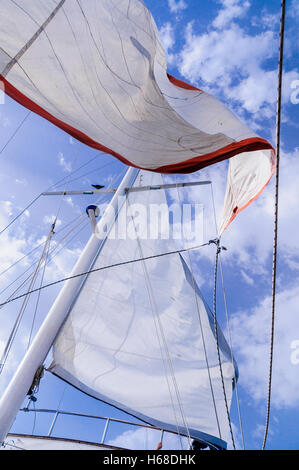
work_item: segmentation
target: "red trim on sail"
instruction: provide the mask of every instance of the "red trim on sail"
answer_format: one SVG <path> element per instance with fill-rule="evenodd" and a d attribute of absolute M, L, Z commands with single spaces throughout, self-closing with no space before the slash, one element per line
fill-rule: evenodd
<path fill-rule="evenodd" d="M 188 173 L 196 171 L 209 165 L 232 157 L 240 153 L 273 148 L 266 140 L 258 137 L 254 137 L 230 144 L 214 152 L 200 156 L 177 163 L 163 166 L 155 169 L 151 169 L 140 167 L 129 161 L 123 156 L 95 141 L 79 130 L 60 120 L 51 114 L 20 92 L 3 77 L 0 74 L 0 80 L 3 81 L 5 93 L 13 99 L 28 109 L 44 118 L 86 145 L 114 156 L 127 165 L 142 169 L 163 173 Z M 179 80 L 172 77 L 170 80 L 178 86 L 191 89 L 197 89 Z"/>
<path fill-rule="evenodd" d="M 161 173 L 188 173 L 196 171 L 210 165 L 227 159 L 244 152 L 249 152 L 268 149 L 274 150 L 270 143 L 264 139 L 257 137 L 253 137 L 251 138 L 245 139 L 238 142 L 234 142 L 216 151 L 175 164 L 168 165 L 160 167 L 155 170 Z"/>
<path fill-rule="evenodd" d="M 198 88 L 193 86 L 188 83 L 181 80 L 175 77 L 174 77 L 168 73 L 167 72 L 167 76 L 170 82 L 176 86 L 185 89 L 194 90 L 199 91 L 203 91 Z"/>
<path fill-rule="evenodd" d="M 23 94 L 12 85 L 3 77 L 0 74 L 0 81 L 2 81 L 4 85 L 4 90 L 6 94 L 23 106 L 52 123 L 78 140 L 87 145 L 98 150 L 111 154 L 122 161 L 122 162 L 132 166 L 134 165 L 112 150 L 102 145 L 95 141 L 79 130 L 75 128 L 60 120 L 48 112 Z"/>

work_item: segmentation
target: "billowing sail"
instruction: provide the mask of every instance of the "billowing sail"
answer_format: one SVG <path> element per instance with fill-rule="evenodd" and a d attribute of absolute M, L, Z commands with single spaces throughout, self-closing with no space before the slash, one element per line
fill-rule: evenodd
<path fill-rule="evenodd" d="M 4 84 L 5 92 L 20 103 L 53 123 L 86 144 L 112 154 L 129 165 L 162 173 L 186 173 L 194 171 L 216 162 L 241 154 L 238 165 L 230 170 L 227 202 L 224 212 L 223 228 L 243 208 L 258 195 L 270 179 L 275 167 L 273 149 L 267 141 L 257 136 L 214 97 L 167 74 L 165 55 L 155 23 L 149 12 L 140 0 L 40 0 L 36 2 L 13 1 L 0 0 L 1 21 L 0 32 L 0 79 Z M 243 189 L 240 196 L 239 185 Z"/>
<path fill-rule="evenodd" d="M 155 223 L 148 212 L 144 224 L 139 212 L 152 207 L 164 208 L 167 203 L 164 191 L 152 189 L 147 191 L 129 191 L 117 217 L 117 222 L 106 239 L 94 264 L 93 268 L 115 265 L 107 269 L 89 274 L 54 344 L 53 359 L 50 369 L 53 373 L 90 395 L 115 406 L 155 426 L 174 431 L 221 446 L 227 437 L 228 423 L 218 360 L 213 316 L 194 279 L 188 257 L 177 253 L 126 264 L 120 264 L 177 250 L 177 244 L 166 236 L 165 222 Z M 237 370 L 229 348 L 221 331 L 219 331 L 219 344 L 227 399 L 230 406 Z M 161 175 L 140 171 L 133 188 L 149 185 L 154 188 L 161 184 Z M 151 238 L 148 232 L 150 223 L 155 225 Z M 127 232 L 122 231 L 124 226 L 128 228 Z"/>

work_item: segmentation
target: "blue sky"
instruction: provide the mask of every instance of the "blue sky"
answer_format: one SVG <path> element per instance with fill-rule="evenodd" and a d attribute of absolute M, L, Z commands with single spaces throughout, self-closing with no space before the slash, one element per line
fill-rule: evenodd
<path fill-rule="evenodd" d="M 275 145 L 275 122 L 280 1 L 198 0 L 146 0 L 146 4 L 156 20 L 167 55 L 169 73 L 213 94 L 223 101 L 258 134 Z M 231 323 L 232 342 L 240 373 L 239 392 L 246 448 L 259 449 L 262 444 L 265 418 L 269 355 L 271 277 L 274 189 L 272 180 L 260 198 L 241 213 L 224 234 L 222 242 L 229 250 L 223 254 L 223 266 Z M 299 299 L 298 276 L 299 265 L 298 240 L 297 174 L 299 169 L 298 131 L 299 91 L 298 48 L 299 3 L 293 0 L 287 0 L 283 89 L 281 175 L 280 187 L 277 316 L 274 358 L 272 407 L 268 449 L 297 449 L 299 434 L 296 424 L 299 418 L 298 376 L 299 372 L 299 324 L 297 307 Z M 114 158 L 86 147 L 31 112 L 15 136 L 1 153 L 0 188 L 1 211 L 0 228 L 4 226 L 36 196 L 62 178 L 67 177 L 57 189 L 84 189 L 95 183 L 108 184 L 126 168 Z M 81 217 L 91 200 L 83 196 L 63 199 L 41 197 L 1 238 L 1 272 L 39 244 L 47 234 L 52 216 L 58 213 L 57 232 L 73 219 Z M 41 384 L 38 407 L 73 409 L 93 413 L 117 416 L 122 414 L 83 395 L 48 374 Z M 85 219 L 79 236 L 69 241 L 67 247 L 54 258 L 46 274 L 46 279 L 51 281 L 68 273 L 90 233 L 89 223 Z M 28 111 L 6 97 L 4 104 L 0 105 L 0 150 L 6 144 Z M 217 213 L 220 214 L 225 186 L 227 162 L 223 162 L 191 176 L 193 180 L 210 178 L 213 182 Z M 198 280 L 208 303 L 212 305 L 213 252 L 207 251 L 198 256 L 197 270 Z M 29 309 L 24 318 L 24 327 L 17 337 L 18 341 L 11 353 L 1 387 L 4 387 L 25 350 L 33 311 Z M 0 311 L 1 321 L 0 344 L 4 344 L 20 303 L 16 303 Z M 35 258 L 31 256 L 1 276 L 1 289 L 23 272 Z M 52 287 L 46 294 L 42 294 L 35 331 L 59 290 Z M 235 400 L 232 415 L 236 440 L 241 444 Z M 25 431 L 25 421 L 20 417 L 14 428 Z M 67 228 L 57 235 L 57 241 L 67 232 Z M 219 295 L 219 310 L 223 309 L 223 301 Z M 224 313 L 220 320 L 225 331 Z M 71 173 L 86 163 L 77 173 Z M 90 431 L 83 430 L 87 439 Z M 0 296 L 6 298 L 10 290 Z M 208 205 L 206 215 L 212 209 Z"/>

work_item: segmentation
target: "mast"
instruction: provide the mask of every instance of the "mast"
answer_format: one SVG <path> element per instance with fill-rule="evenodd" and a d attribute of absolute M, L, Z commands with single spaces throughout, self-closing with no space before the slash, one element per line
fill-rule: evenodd
<path fill-rule="evenodd" d="M 19 366 L 0 401 L 0 443 L 3 442 L 8 433 L 33 381 L 37 368 L 42 365 L 46 357 L 82 286 L 84 279 L 80 276 L 66 282 L 56 299 L 31 345 Z M 103 227 L 107 226 L 106 237 L 107 237 L 122 204 L 125 200 L 126 188 L 132 186 L 140 170 L 130 167 L 122 180 L 103 216 L 98 224 L 98 229 L 102 232 Z M 78 260 L 72 272 L 72 276 L 84 272 L 91 269 L 94 259 L 101 249 L 105 240 L 98 237 L 93 233 Z"/>

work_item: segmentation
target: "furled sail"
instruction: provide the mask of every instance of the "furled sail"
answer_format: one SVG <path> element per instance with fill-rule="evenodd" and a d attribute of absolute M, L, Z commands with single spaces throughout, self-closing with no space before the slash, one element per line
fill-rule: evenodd
<path fill-rule="evenodd" d="M 236 164 L 230 169 L 224 217 L 221 224 L 222 230 L 241 209 L 258 196 L 271 177 L 275 168 L 274 152 L 270 144 L 256 135 L 213 96 L 168 75 L 166 69 L 165 55 L 154 20 L 142 2 L 138 0 L 41 0 L 37 2 L 13 1 L 0 0 L 1 21 L 0 32 L 0 76 L 6 93 L 23 105 L 50 121 L 86 144 L 112 154 L 129 165 L 163 173 L 188 173 L 214 163 L 240 154 Z"/>
<path fill-rule="evenodd" d="M 115 406 L 153 425 L 206 441 L 222 447 L 227 436 L 228 424 L 217 354 L 213 316 L 198 287 L 190 269 L 188 258 L 177 253 L 165 256 L 113 267 L 88 275 L 54 344 L 51 371 L 76 387 L 92 396 Z M 148 210 L 144 224 L 138 212 L 158 204 L 160 208 L 167 204 L 164 190 L 151 190 L 145 191 L 129 191 L 117 217 L 117 222 L 105 240 L 92 269 L 178 250 L 175 241 L 165 236 L 165 224 L 157 222 L 151 238 L 147 232 L 150 223 L 154 223 Z M 226 393 L 229 406 L 232 397 L 234 380 L 237 375 L 236 365 L 223 335 L 219 330 L 219 341 Z M 155 173 L 140 171 L 133 188 L 149 185 L 153 187 L 161 184 L 161 176 Z M 122 230 L 128 226 L 127 234 Z"/>

